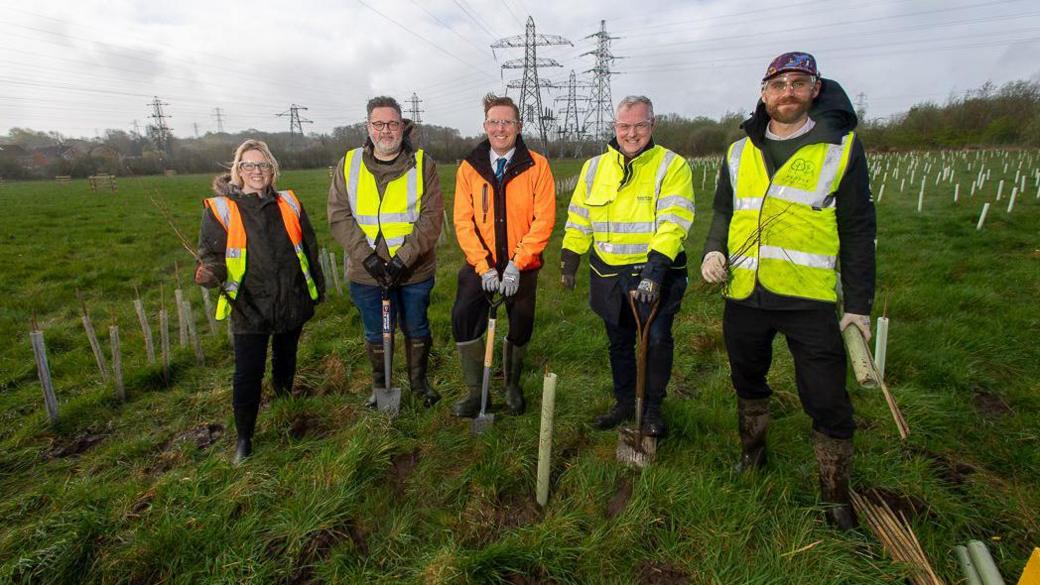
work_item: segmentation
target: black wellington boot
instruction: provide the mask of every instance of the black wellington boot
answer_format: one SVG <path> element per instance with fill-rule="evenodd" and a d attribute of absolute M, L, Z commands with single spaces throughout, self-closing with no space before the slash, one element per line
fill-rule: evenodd
<path fill-rule="evenodd" d="M 374 388 L 385 388 L 384 353 L 383 346 L 381 341 L 375 343 L 366 341 L 366 351 L 372 372 L 372 384 L 373 390 L 368 398 L 366 399 L 365 406 L 372 409 L 376 409 L 376 401 Z"/>
<path fill-rule="evenodd" d="M 819 465 L 821 498 L 826 507 L 826 519 L 831 526 L 843 531 L 854 530 L 857 526 L 857 518 L 850 501 L 849 486 L 853 448 L 852 439 L 838 439 L 827 436 L 814 430 L 812 435 L 815 454 Z"/>
<path fill-rule="evenodd" d="M 234 407 L 234 416 L 237 435 L 236 450 L 233 460 L 234 465 L 239 465 L 252 454 L 252 440 L 255 428 L 259 405 L 251 407 Z"/>
<path fill-rule="evenodd" d="M 505 372 L 505 400 L 510 413 L 514 416 L 524 414 L 526 403 L 520 381 L 523 365 L 523 359 L 526 346 L 517 346 L 505 340 L 503 344 L 503 368 Z"/>
<path fill-rule="evenodd" d="M 458 417 L 471 418 L 476 417 L 479 413 L 482 399 L 481 392 L 483 377 L 483 363 L 484 353 L 483 340 L 479 338 L 474 340 L 457 344 L 463 375 L 463 379 L 468 391 L 467 396 L 453 404 L 453 414 Z M 491 403 L 490 391 L 487 400 L 487 408 L 490 409 Z"/>
<path fill-rule="evenodd" d="M 764 467 L 767 459 L 766 448 L 767 430 L 770 418 L 769 409 L 769 398 L 755 399 L 738 398 L 738 427 L 742 451 L 740 458 L 734 469 L 738 474 Z"/>
<path fill-rule="evenodd" d="M 424 406 L 431 407 L 442 398 L 428 383 L 427 376 L 429 357 L 432 345 L 432 337 L 424 338 L 406 338 L 406 358 L 411 390 L 423 400 Z"/>

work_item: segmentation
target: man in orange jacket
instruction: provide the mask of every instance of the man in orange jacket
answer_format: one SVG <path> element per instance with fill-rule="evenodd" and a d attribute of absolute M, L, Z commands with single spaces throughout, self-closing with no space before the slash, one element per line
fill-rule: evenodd
<path fill-rule="evenodd" d="M 457 238 L 467 260 L 459 271 L 457 294 L 452 312 L 453 332 L 458 348 L 468 395 L 453 406 L 454 415 L 462 417 L 475 417 L 480 409 L 483 360 L 482 334 L 486 331 L 490 296 L 497 292 L 505 297 L 510 329 L 503 350 L 506 385 L 505 399 L 510 412 L 515 415 L 523 413 L 525 406 L 520 380 L 524 350 L 532 335 L 538 270 L 542 264 L 542 254 L 554 226 L 556 205 L 554 180 L 546 157 L 527 149 L 520 135 L 519 109 L 510 98 L 488 95 L 484 101 L 486 140 L 477 146 L 458 167 L 454 200 L 454 222 Z"/>

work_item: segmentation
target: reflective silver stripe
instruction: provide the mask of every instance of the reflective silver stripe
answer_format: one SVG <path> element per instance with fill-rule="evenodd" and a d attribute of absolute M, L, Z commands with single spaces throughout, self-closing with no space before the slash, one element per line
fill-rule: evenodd
<path fill-rule="evenodd" d="M 587 208 L 579 206 L 575 204 L 570 204 L 568 208 L 568 212 L 573 213 L 577 215 L 586 219 L 590 219 L 590 212 Z"/>
<path fill-rule="evenodd" d="M 732 260 L 731 264 L 731 268 L 736 269 L 756 270 L 758 266 L 758 259 L 754 257 L 744 256 L 739 256 Z"/>
<path fill-rule="evenodd" d="M 734 203 L 734 211 L 758 211 L 761 207 L 764 200 L 763 198 L 754 198 L 742 197 L 740 198 L 735 198 Z"/>
<path fill-rule="evenodd" d="M 379 225 L 379 217 L 374 215 L 354 215 L 355 220 L 358 224 L 367 225 Z"/>
<path fill-rule="evenodd" d="M 619 233 L 655 233 L 655 222 L 592 222 L 592 226 L 593 230 L 598 232 Z"/>
<path fill-rule="evenodd" d="M 592 228 L 570 221 L 565 224 L 565 230 L 569 229 L 573 229 L 581 232 L 586 235 L 591 235 L 593 232 Z"/>
<path fill-rule="evenodd" d="M 231 224 L 229 201 L 227 197 L 220 196 L 222 197 L 215 197 L 212 199 L 218 215 L 224 225 L 226 230 L 230 230 L 230 222 Z"/>
<path fill-rule="evenodd" d="M 405 213 L 382 213 L 377 219 L 385 223 L 413 223 L 417 218 L 413 217 L 413 214 L 407 212 Z M 373 215 L 368 217 L 374 217 Z"/>
<path fill-rule="evenodd" d="M 619 254 L 645 254 L 650 246 L 647 244 L 614 244 L 607 242 L 596 242 L 597 248 L 606 253 Z"/>
<path fill-rule="evenodd" d="M 244 252 L 243 248 L 226 248 L 226 258 L 241 258 Z"/>
<path fill-rule="evenodd" d="M 666 151 L 664 157 L 659 166 L 655 182 L 655 199 L 659 197 L 660 195 L 664 179 L 672 160 L 678 155 L 671 151 Z"/>
<path fill-rule="evenodd" d="M 688 219 L 672 213 L 668 213 L 657 216 L 657 222 L 658 224 L 662 222 L 667 221 L 678 225 L 688 231 L 693 222 Z"/>
<path fill-rule="evenodd" d="M 785 201 L 818 207 L 822 205 L 827 194 L 825 193 L 821 195 L 819 193 L 806 191 L 792 187 L 771 184 L 768 190 L 769 196 Z"/>
<path fill-rule="evenodd" d="M 765 258 L 783 260 L 799 265 L 813 268 L 832 269 L 836 266 L 836 257 L 828 255 L 816 254 L 787 249 L 775 246 L 768 246 L 762 245 L 759 251 L 759 258 Z"/>
<path fill-rule="evenodd" d="M 405 237 L 404 235 L 399 237 L 391 238 L 385 240 L 387 247 L 391 247 L 400 246 L 404 243 Z"/>
<path fill-rule="evenodd" d="M 679 207 L 691 212 L 695 212 L 695 204 L 689 198 L 677 195 L 669 195 L 658 199 L 657 207 L 656 208 L 658 212 L 662 211 L 670 207 Z"/>
<path fill-rule="evenodd" d="M 739 174 L 739 170 L 742 153 L 748 139 L 746 137 L 735 142 L 732 147 L 728 161 L 729 172 L 731 185 L 734 197 L 738 191 L 737 184 Z"/>
<path fill-rule="evenodd" d="M 347 186 L 348 192 L 348 200 L 352 213 L 355 213 L 358 208 L 357 193 L 359 180 L 360 168 L 362 162 L 363 152 L 363 148 L 357 148 L 352 151 L 353 153 L 350 168 L 348 172 L 349 182 Z"/>
<path fill-rule="evenodd" d="M 601 159 L 604 155 L 599 155 L 590 159 L 585 177 L 586 189 L 586 195 L 592 191 L 595 175 Z"/>
<path fill-rule="evenodd" d="M 301 217 L 301 211 L 299 206 L 295 198 L 291 195 L 290 191 L 278 191 L 279 196 L 288 203 L 290 207 L 298 218 Z"/>
<path fill-rule="evenodd" d="M 224 287 L 227 292 L 230 293 L 236 292 L 240 286 L 240 282 L 231 281 L 226 282 Z"/>
<path fill-rule="evenodd" d="M 418 214 L 417 203 L 418 199 L 417 184 L 417 169 L 414 165 L 407 173 L 407 210 L 405 214 L 383 214 L 384 221 L 413 223 L 418 220 Z M 397 217 L 402 215 L 405 219 L 391 219 L 391 217 Z"/>

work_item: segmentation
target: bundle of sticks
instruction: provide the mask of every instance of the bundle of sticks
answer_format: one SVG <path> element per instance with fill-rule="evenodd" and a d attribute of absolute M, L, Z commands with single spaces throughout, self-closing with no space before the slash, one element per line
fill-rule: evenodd
<path fill-rule="evenodd" d="M 852 503 L 859 517 L 865 521 L 867 525 L 876 536 L 893 560 L 906 564 L 913 568 L 913 573 L 909 578 L 914 585 L 943 585 L 944 583 L 935 573 L 908 521 L 902 513 L 896 514 L 882 497 L 873 489 L 861 495 L 852 490 L 851 495 Z"/>

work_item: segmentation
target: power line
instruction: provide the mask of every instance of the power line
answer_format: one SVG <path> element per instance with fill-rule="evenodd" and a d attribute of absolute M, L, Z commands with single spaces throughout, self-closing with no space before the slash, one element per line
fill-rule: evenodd
<path fill-rule="evenodd" d="M 290 120 L 290 145 L 295 145 L 298 134 L 302 139 L 304 135 L 302 123 L 313 123 L 312 120 L 301 118 L 299 114 L 300 110 L 308 111 L 307 107 L 291 104 L 289 110 L 275 115 L 278 117 L 283 117 L 288 116 Z"/>
<path fill-rule="evenodd" d="M 224 117 L 222 108 L 216 107 L 213 111 L 213 116 L 216 120 L 218 133 L 224 133 L 224 127 L 223 123 Z"/>
<path fill-rule="evenodd" d="M 477 26 L 485 31 L 490 38 L 496 38 L 498 35 L 491 30 L 482 19 L 475 15 L 475 12 L 466 4 L 464 0 L 453 0 L 454 4 L 462 10 L 464 14 L 470 18 Z"/>
<path fill-rule="evenodd" d="M 601 20 L 600 30 L 584 38 L 596 40 L 596 49 L 583 54 L 583 56 L 592 56 L 596 59 L 593 68 L 585 71 L 593 76 L 590 104 L 585 121 L 585 128 L 589 136 L 595 140 L 604 140 L 611 134 L 610 126 L 614 120 L 614 111 L 611 92 L 611 76 L 616 73 L 612 68 L 613 62 L 620 57 L 615 56 L 611 50 L 611 42 L 619 37 L 609 35 L 606 29 L 605 20 Z"/>
<path fill-rule="evenodd" d="M 424 110 L 420 109 L 420 105 L 423 100 L 419 98 L 417 94 L 413 92 L 407 101 L 408 105 L 409 117 L 415 126 L 413 132 L 415 135 L 415 144 L 420 147 L 422 143 L 422 130 L 421 126 L 422 120 L 422 114 Z"/>
<path fill-rule="evenodd" d="M 172 117 L 164 113 L 163 107 L 169 104 L 160 100 L 156 95 L 153 100 L 149 105 L 154 109 L 149 117 L 156 122 L 150 127 L 150 131 L 156 144 L 157 149 L 161 154 L 170 155 L 170 142 L 171 130 L 166 123 L 166 119 Z"/>

